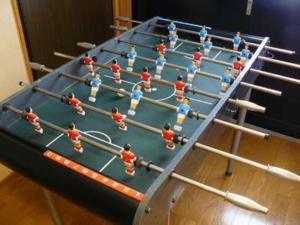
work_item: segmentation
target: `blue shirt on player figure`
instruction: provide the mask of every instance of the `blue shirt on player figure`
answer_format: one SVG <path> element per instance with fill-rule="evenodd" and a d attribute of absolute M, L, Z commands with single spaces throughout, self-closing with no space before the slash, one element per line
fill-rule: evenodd
<path fill-rule="evenodd" d="M 128 114 L 132 116 L 134 116 L 136 112 L 135 110 L 136 110 L 137 105 L 138 105 L 140 100 L 143 95 L 143 92 L 141 90 L 141 86 L 138 84 L 137 84 L 132 92 L 130 98 L 131 96 L 130 109 L 128 110 Z"/>
<path fill-rule="evenodd" d="M 130 50 L 127 54 L 128 61 L 128 65 L 127 70 L 129 71 L 133 71 L 133 67 L 137 53 L 135 49 L 135 46 L 132 46 Z"/>
<path fill-rule="evenodd" d="M 204 43 L 204 42 L 206 38 L 208 33 L 205 26 L 204 25 L 200 31 L 199 30 L 200 42 L 203 43 Z"/>
<path fill-rule="evenodd" d="M 177 117 L 176 123 L 174 127 L 175 130 L 180 131 L 182 130 L 182 126 L 184 122 L 187 115 L 191 109 L 190 105 L 189 104 L 189 98 L 184 98 L 183 102 L 178 106 L 177 111 L 178 112 Z"/>
<path fill-rule="evenodd" d="M 231 73 L 231 69 L 229 66 L 228 69 L 227 67 L 225 71 L 221 76 L 221 93 L 227 92 L 225 91 L 227 90 L 229 86 L 233 81 L 234 80 L 232 75 Z"/>
<path fill-rule="evenodd" d="M 176 29 L 176 24 L 175 26 L 174 20 L 171 20 L 169 26 L 168 24 L 168 28 L 169 34 L 173 34 L 173 33 Z"/>
<path fill-rule="evenodd" d="M 243 65 L 244 66 L 246 62 L 247 59 L 252 57 L 249 56 L 251 56 L 251 52 L 250 52 L 248 44 L 245 44 L 245 46 L 240 53 L 241 58 L 241 62 Z"/>
<path fill-rule="evenodd" d="M 233 39 L 232 40 L 233 45 L 233 49 L 237 51 L 242 40 L 242 38 L 240 36 L 240 32 L 237 32 Z"/>
<path fill-rule="evenodd" d="M 187 67 L 186 72 L 187 70 L 187 85 L 192 86 L 192 83 L 194 79 L 194 77 L 198 69 L 196 65 L 196 62 L 193 60 L 191 64 Z"/>
<path fill-rule="evenodd" d="M 94 78 L 90 81 L 91 90 L 90 94 L 89 101 L 94 102 L 96 101 L 96 97 L 98 90 L 99 92 L 99 87 L 102 83 L 102 80 L 100 79 L 100 75 L 101 74 L 97 73 Z"/>

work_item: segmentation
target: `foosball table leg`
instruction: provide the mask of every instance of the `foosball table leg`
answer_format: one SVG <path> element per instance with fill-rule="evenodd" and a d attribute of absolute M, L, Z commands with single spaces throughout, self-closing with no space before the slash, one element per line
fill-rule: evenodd
<path fill-rule="evenodd" d="M 233 139 L 231 147 L 231 153 L 235 155 L 237 154 L 240 144 L 240 143 L 242 132 L 238 130 L 237 129 L 234 133 Z M 247 109 L 243 108 L 240 108 L 238 115 L 237 122 L 238 125 L 243 126 L 244 126 L 244 124 L 247 112 Z M 232 175 L 233 165 L 234 160 L 230 159 L 229 159 L 227 164 L 227 168 L 225 173 L 227 176 L 231 176 Z M 250 100 L 251 93 L 251 89 L 249 89 L 246 94 L 245 99 L 246 101 Z"/>
<path fill-rule="evenodd" d="M 48 190 L 44 188 L 42 188 L 44 196 L 45 196 L 46 202 L 49 208 L 53 222 L 54 225 L 62 225 L 64 224 L 62 219 L 58 208 L 55 199 L 53 197 L 52 193 Z"/>

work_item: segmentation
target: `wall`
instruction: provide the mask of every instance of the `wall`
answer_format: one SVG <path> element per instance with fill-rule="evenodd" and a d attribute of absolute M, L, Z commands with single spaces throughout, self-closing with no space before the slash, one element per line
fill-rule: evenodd
<path fill-rule="evenodd" d="M 0 100 L 2 100 L 20 89 L 18 85 L 18 81 L 22 81 L 29 82 L 27 71 L 25 64 L 25 60 L 23 56 L 22 47 L 19 37 L 18 29 L 13 9 L 13 5 L 11 0 L 0 0 L 0 38 L 1 36 L 0 46 Z M 10 170 L 0 164 L 0 181 L 10 173 Z"/>

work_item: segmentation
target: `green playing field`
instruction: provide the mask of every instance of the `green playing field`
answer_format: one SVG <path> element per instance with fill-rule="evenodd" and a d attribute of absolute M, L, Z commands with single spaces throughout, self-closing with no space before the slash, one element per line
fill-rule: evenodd
<path fill-rule="evenodd" d="M 164 140 L 158 135 L 145 130 L 128 125 L 128 132 L 120 131 L 117 126 L 111 118 L 86 110 L 86 116 L 78 115 L 73 108 L 60 102 L 59 100 L 50 97 L 45 99 L 45 102 L 34 109 L 40 118 L 51 122 L 66 129 L 70 123 L 74 122 L 83 135 L 94 140 L 112 147 L 119 150 L 126 143 L 130 143 L 134 152 L 139 156 L 143 156 L 147 161 L 152 160 L 154 164 L 165 168 L 168 164 L 181 148 L 179 144 L 174 151 L 166 150 Z M 82 154 L 75 152 L 69 139 L 64 135 L 49 129 L 45 128 L 43 135 L 37 134 L 26 120 L 19 119 L 9 127 L 14 133 L 32 141 L 46 146 L 60 154 L 96 171 L 100 171 L 105 175 L 145 193 L 158 175 L 154 172 L 150 172 L 143 168 L 137 169 L 134 177 L 129 176 L 124 173 L 124 166 L 121 160 L 117 157 L 83 143 L 84 151 Z M 66 94 L 73 92 L 83 102 L 108 111 L 114 106 L 118 107 L 120 112 L 127 114 L 130 102 L 130 98 L 126 96 L 122 98 L 112 92 L 101 90 L 98 93 L 96 102 L 92 103 L 88 101 L 90 89 L 81 82 L 68 88 L 59 94 Z M 160 129 L 161 129 L 167 121 L 174 125 L 176 121 L 176 112 L 142 101 L 141 101 L 137 109 L 137 114 L 133 117 L 128 115 L 129 118 Z M 113 83 L 112 71 L 100 69 L 103 84 L 124 89 L 131 92 L 135 84 L 141 81 L 137 78 L 125 74 L 121 74 L 123 81 L 121 85 Z M 174 96 L 174 89 L 157 83 L 152 82 L 152 87 L 158 90 L 151 93 L 144 93 L 145 96 L 175 105 L 179 105 Z M 193 109 L 207 115 L 216 104 L 217 100 L 203 96 L 198 95 L 186 94 L 191 99 L 190 104 Z M 193 87 L 210 92 L 218 93 L 220 88 L 220 81 L 200 76 L 196 76 L 193 83 Z M 201 120 L 191 119 L 187 118 L 185 122 L 181 133 L 189 137 L 201 123 Z M 167 62 L 183 66 L 187 66 L 191 63 L 191 59 L 173 54 L 166 53 Z M 221 75 L 226 67 L 224 66 L 204 61 L 202 63 L 201 70 Z M 168 80 L 174 82 L 179 74 L 186 76 L 184 71 L 176 70 L 172 68 L 165 67 L 162 73 L 162 79 Z M 235 57 L 229 53 L 212 50 L 209 56 L 211 58 L 223 60 L 229 62 L 233 61 Z M 137 60 L 134 66 L 134 71 L 140 72 L 144 66 L 148 66 L 152 75 L 155 73 L 155 65 L 153 64 Z M 157 53 L 150 49 L 137 47 L 137 51 L 138 55 L 156 59 Z M 194 45 L 177 43 L 176 50 L 191 53 L 196 49 Z M 116 55 L 118 61 L 122 68 L 126 69 L 127 64 L 127 60 Z M 158 38 L 150 38 L 145 37 L 144 42 L 152 45 L 158 43 Z"/>

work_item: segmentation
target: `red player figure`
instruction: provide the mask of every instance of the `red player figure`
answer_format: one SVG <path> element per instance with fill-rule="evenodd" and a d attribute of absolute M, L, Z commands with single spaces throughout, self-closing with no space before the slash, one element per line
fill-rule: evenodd
<path fill-rule="evenodd" d="M 137 158 L 133 152 L 131 152 L 131 145 L 129 144 L 125 144 L 121 151 L 120 150 L 121 156 L 119 157 L 123 160 L 126 170 L 125 168 L 125 173 L 129 175 L 134 176 L 135 172 L 134 166 L 134 162 L 135 162 Z"/>
<path fill-rule="evenodd" d="M 126 117 L 126 115 L 119 113 L 118 109 L 117 107 L 113 107 L 112 110 L 111 116 L 113 120 L 117 123 L 119 127 L 118 127 L 120 130 L 127 131 L 127 127 L 124 121 L 124 120 Z"/>
<path fill-rule="evenodd" d="M 148 71 L 148 69 L 149 68 L 145 67 L 144 66 L 143 71 L 140 75 L 141 80 L 142 79 L 144 86 L 144 90 L 147 92 L 151 92 L 151 75 Z"/>
<path fill-rule="evenodd" d="M 90 57 L 88 53 L 86 53 L 84 59 L 84 61 L 83 61 L 86 66 L 87 70 L 88 70 L 88 74 L 92 76 L 94 76 L 94 72 L 93 65 L 94 62 L 91 56 Z"/>
<path fill-rule="evenodd" d="M 77 111 L 77 113 L 84 116 L 85 115 L 85 111 L 84 111 L 82 106 L 81 105 L 81 104 L 80 100 L 75 97 L 74 93 L 70 93 L 68 96 L 68 104 L 74 107 Z"/>
<path fill-rule="evenodd" d="M 111 70 L 112 71 L 115 78 L 114 81 L 116 83 L 121 84 L 122 82 L 121 78 L 120 73 L 121 68 L 119 64 L 118 64 L 116 59 L 115 59 L 112 61 Z"/>
<path fill-rule="evenodd" d="M 177 78 L 177 81 L 176 81 L 174 86 L 176 90 L 175 96 L 176 96 L 178 102 L 182 102 L 183 100 L 183 96 L 184 92 L 185 84 L 183 81 L 183 76 L 179 75 Z"/>
<path fill-rule="evenodd" d="M 196 63 L 197 68 L 199 69 L 201 64 L 202 57 L 202 53 L 199 51 L 201 50 L 199 46 L 196 51 L 193 55 L 193 59 Z"/>
<path fill-rule="evenodd" d="M 160 44 L 156 45 L 156 50 L 157 50 L 159 54 L 165 54 L 166 48 L 165 43 L 164 45 L 164 40 L 160 40 Z"/>
<path fill-rule="evenodd" d="M 35 131 L 41 134 L 43 134 L 43 129 L 38 121 L 39 117 L 35 114 L 34 114 L 32 109 L 31 107 L 27 107 L 25 111 L 26 111 L 26 117 L 25 117 L 33 126 L 35 130 Z"/>
<path fill-rule="evenodd" d="M 176 134 L 175 133 L 172 129 L 171 131 L 171 127 L 170 123 L 166 123 L 163 129 L 162 130 L 162 134 L 161 134 L 164 139 L 165 139 L 166 143 L 166 148 L 168 148 L 170 150 L 174 150 L 175 148 L 174 138 Z"/>
<path fill-rule="evenodd" d="M 72 122 L 69 126 L 69 127 L 67 131 L 67 135 L 70 139 L 72 141 L 74 150 L 79 152 L 82 153 L 83 151 L 83 147 L 81 145 L 81 141 L 79 139 L 81 136 L 79 132 L 75 127 L 75 124 L 73 123 Z"/>
<path fill-rule="evenodd" d="M 234 70 L 234 78 L 235 80 L 238 76 L 240 72 L 243 68 L 243 65 L 241 61 L 241 57 L 239 56 L 237 56 L 237 60 L 233 62 L 232 66 Z"/>

